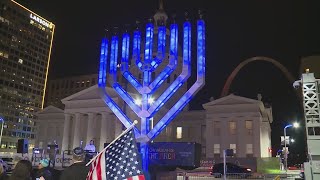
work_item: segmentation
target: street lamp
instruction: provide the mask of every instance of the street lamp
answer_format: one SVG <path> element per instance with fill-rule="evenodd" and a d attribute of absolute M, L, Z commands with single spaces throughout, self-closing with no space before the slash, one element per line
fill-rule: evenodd
<path fill-rule="evenodd" d="M 286 129 L 290 127 L 298 128 L 299 126 L 299 125 L 296 121 L 295 123 L 287 125 L 284 127 L 284 168 L 286 172 L 287 170 L 287 151 L 286 136 Z"/>
<path fill-rule="evenodd" d="M 0 139 L 0 149 L 2 145 L 2 137 L 4 124 L 4 120 L 0 115 L 0 120 L 2 125 L 1 126 Z"/>

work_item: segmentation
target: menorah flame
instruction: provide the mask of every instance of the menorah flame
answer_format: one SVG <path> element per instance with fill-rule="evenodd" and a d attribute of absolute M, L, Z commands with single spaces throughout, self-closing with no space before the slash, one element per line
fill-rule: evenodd
<path fill-rule="evenodd" d="M 166 26 L 158 26 L 158 34 L 157 55 L 153 58 L 153 48 L 154 26 L 151 22 L 146 25 L 144 55 L 143 62 L 140 58 L 141 46 L 141 31 L 135 30 L 133 34 L 132 51 L 132 57 L 129 58 L 130 40 L 130 34 L 125 32 L 122 36 L 121 57 L 121 73 L 131 85 L 135 88 L 142 98 L 141 104 L 135 102 L 134 98 L 126 91 L 118 81 L 117 76 L 118 55 L 119 47 L 119 40 L 118 36 L 112 36 L 110 44 L 107 38 L 102 39 L 98 84 L 103 100 L 125 126 L 128 128 L 133 122 L 118 105 L 112 99 L 106 92 L 107 74 L 110 75 L 108 79 L 111 86 L 140 119 L 141 126 L 140 130 L 136 129 L 136 133 L 139 140 L 141 142 L 140 147 L 142 155 L 144 169 L 147 170 L 148 164 L 148 147 L 147 143 L 156 137 L 178 114 L 188 103 L 192 98 L 205 84 L 205 21 L 201 19 L 197 21 L 197 80 L 183 95 L 175 104 L 157 123 L 151 130 L 148 122 L 166 103 L 187 80 L 191 74 L 191 23 L 187 20 L 183 25 L 183 57 L 182 72 L 166 90 L 151 104 L 148 101 L 155 92 L 172 73 L 176 69 L 178 62 L 178 25 L 174 23 L 170 25 L 170 37 L 169 60 L 168 64 L 158 76 L 152 79 L 151 74 L 164 60 L 166 56 Z M 130 59 L 133 59 L 138 69 L 143 74 L 142 82 L 129 71 Z M 109 72 L 107 73 L 107 67 L 109 64 Z"/>

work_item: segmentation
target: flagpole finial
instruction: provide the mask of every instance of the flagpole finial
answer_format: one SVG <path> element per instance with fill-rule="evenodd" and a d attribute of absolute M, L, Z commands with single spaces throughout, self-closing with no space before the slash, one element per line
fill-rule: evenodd
<path fill-rule="evenodd" d="M 135 124 L 138 124 L 138 121 L 136 120 L 135 119 L 133 123 Z"/>

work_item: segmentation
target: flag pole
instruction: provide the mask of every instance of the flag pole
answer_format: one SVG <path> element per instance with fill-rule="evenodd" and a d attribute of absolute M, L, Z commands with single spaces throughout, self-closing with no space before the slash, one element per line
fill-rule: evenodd
<path fill-rule="evenodd" d="M 99 155 L 105 152 L 108 147 L 109 149 L 109 145 L 110 146 L 117 140 L 122 136 L 128 132 L 135 127 L 135 126 L 138 122 L 136 119 L 130 127 L 129 127 L 124 131 L 116 138 L 101 151 L 98 153 L 100 154 L 98 154 L 89 161 L 86 165 L 87 166 L 93 162 Z"/>

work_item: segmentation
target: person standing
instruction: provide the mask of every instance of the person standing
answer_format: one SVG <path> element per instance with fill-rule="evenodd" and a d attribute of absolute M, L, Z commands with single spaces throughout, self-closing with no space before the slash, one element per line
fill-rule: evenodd
<path fill-rule="evenodd" d="M 36 179 L 39 178 L 39 180 L 42 176 L 45 180 L 53 180 L 52 174 L 48 168 L 49 164 L 49 160 L 47 159 L 43 159 L 41 160 L 40 161 L 40 162 L 38 166 L 38 170 L 36 174 Z"/>
<path fill-rule="evenodd" d="M 6 173 L 4 166 L 1 162 L 0 164 L 0 180 L 8 180 L 9 178 L 9 177 Z"/>
<path fill-rule="evenodd" d="M 86 145 L 84 149 L 85 151 L 85 161 L 86 163 L 90 161 L 95 155 L 96 153 L 96 149 L 94 143 L 94 141 L 92 140 L 90 140 L 89 144 Z"/>
<path fill-rule="evenodd" d="M 89 144 L 86 145 L 84 149 L 84 150 L 89 152 L 92 153 L 96 152 L 96 147 L 95 149 L 94 141 L 92 140 L 90 140 Z"/>
<path fill-rule="evenodd" d="M 80 147 L 78 147 L 73 150 L 73 159 L 74 163 L 70 166 L 63 170 L 60 180 L 85 180 L 89 171 L 89 166 L 87 167 L 85 162 L 84 161 L 85 155 L 84 150 Z"/>
<path fill-rule="evenodd" d="M 9 180 L 30 180 L 32 176 L 32 163 L 30 161 L 26 160 L 21 160 L 16 164 L 11 176 L 10 176 Z"/>

